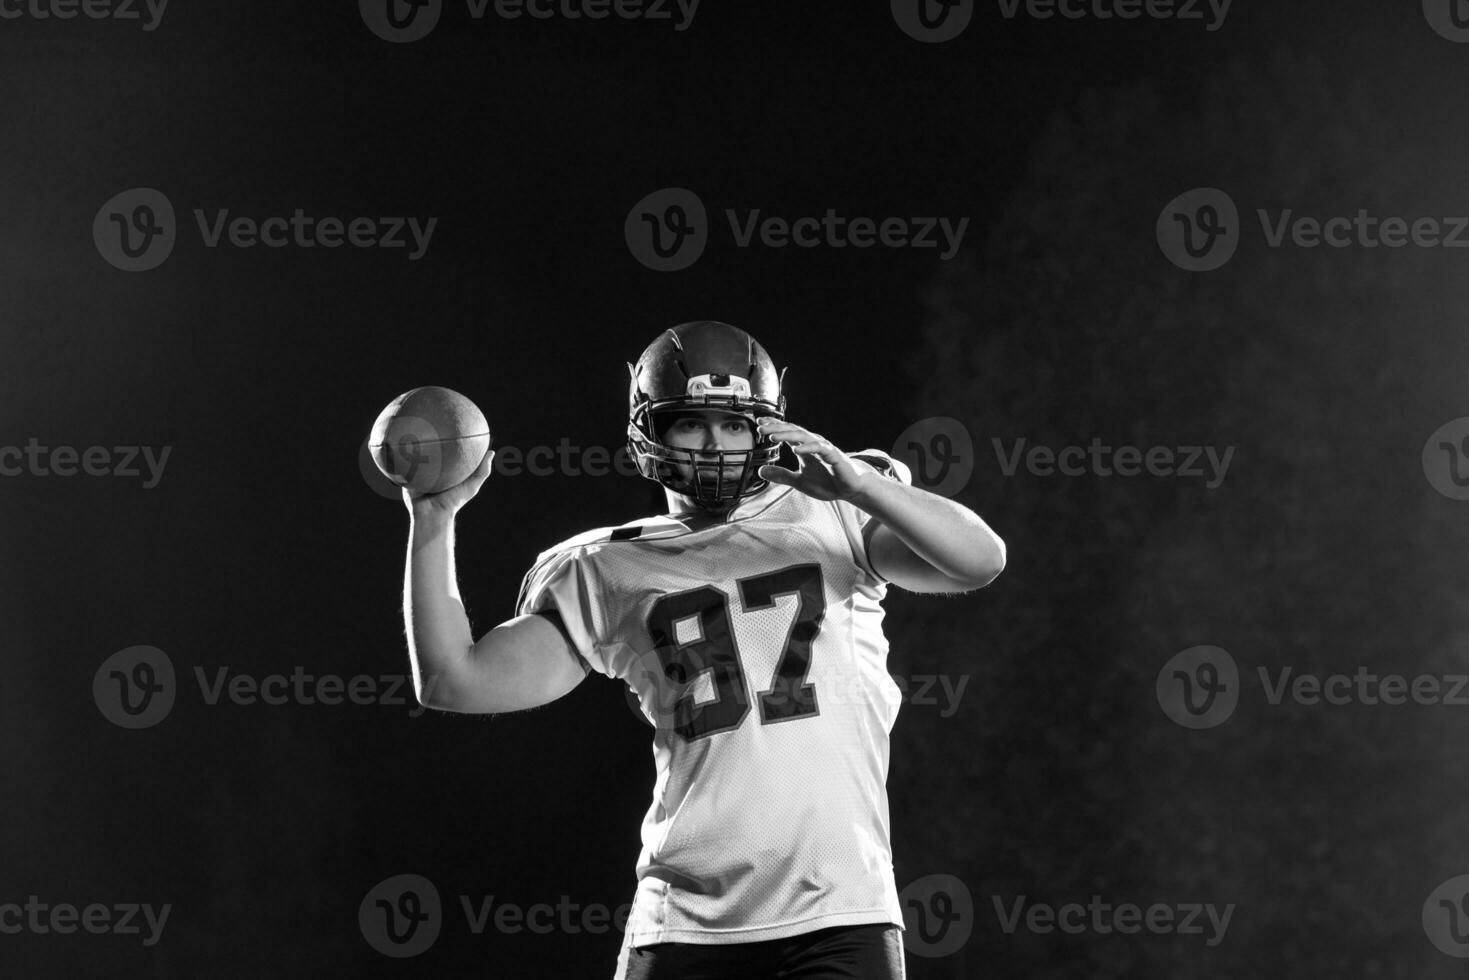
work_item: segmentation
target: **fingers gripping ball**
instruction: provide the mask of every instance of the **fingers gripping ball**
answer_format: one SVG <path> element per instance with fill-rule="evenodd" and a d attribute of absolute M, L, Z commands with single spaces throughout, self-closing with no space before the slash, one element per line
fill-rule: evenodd
<path fill-rule="evenodd" d="M 457 485 L 474 473 L 491 445 L 491 433 L 485 417 L 473 402 L 457 392 L 439 386 L 425 386 L 408 391 L 392 401 L 377 418 L 369 442 L 374 461 L 383 474 L 395 483 L 417 493 L 437 493 Z"/>

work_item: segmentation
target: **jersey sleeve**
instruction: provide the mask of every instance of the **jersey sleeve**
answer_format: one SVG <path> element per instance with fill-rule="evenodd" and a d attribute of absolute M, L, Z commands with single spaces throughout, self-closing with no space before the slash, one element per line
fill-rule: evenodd
<path fill-rule="evenodd" d="M 516 615 L 541 613 L 556 621 L 586 667 L 607 674 L 609 670 L 605 660 L 604 638 L 606 626 L 605 612 L 595 567 L 581 548 L 566 548 L 544 553 L 524 578 L 516 608 Z"/>
<path fill-rule="evenodd" d="M 836 501 L 835 506 L 850 546 L 855 563 L 875 579 L 882 582 L 887 581 L 873 568 L 869 555 L 871 536 L 880 525 L 871 515 L 846 501 Z M 908 485 L 912 485 L 911 473 L 907 465 L 879 449 L 865 449 L 850 455 L 871 465 L 882 475 Z"/>

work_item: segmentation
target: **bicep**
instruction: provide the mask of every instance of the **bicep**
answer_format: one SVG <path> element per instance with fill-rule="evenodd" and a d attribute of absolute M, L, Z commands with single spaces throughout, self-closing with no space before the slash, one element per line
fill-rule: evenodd
<path fill-rule="evenodd" d="M 470 651 L 463 674 L 454 681 L 452 693 L 444 706 L 449 710 L 467 713 L 497 713 L 524 710 L 549 703 L 567 694 L 585 678 L 588 668 L 571 643 L 555 611 L 518 616 L 495 627 L 481 637 Z"/>

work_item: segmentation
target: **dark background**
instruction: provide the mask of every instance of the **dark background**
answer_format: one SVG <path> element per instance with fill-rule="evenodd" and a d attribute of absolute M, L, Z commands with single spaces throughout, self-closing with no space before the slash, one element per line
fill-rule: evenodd
<path fill-rule="evenodd" d="M 966 33 L 942 45 L 912 41 L 882 3 L 702 3 L 689 31 L 663 21 L 472 21 L 457 3 L 424 41 L 393 46 L 367 31 L 354 3 L 278 5 L 173 0 L 156 31 L 119 21 L 0 20 L 0 445 L 172 446 L 163 480 L 25 475 L 0 479 L 0 617 L 6 628 L 0 901 L 173 903 L 161 943 L 114 935 L 0 935 L 0 971 L 9 976 L 611 976 L 619 936 L 470 933 L 456 900 L 619 906 L 631 899 L 639 827 L 652 787 L 649 738 L 616 685 L 597 676 L 549 708 L 498 718 L 410 715 L 411 705 L 206 704 L 193 672 L 404 675 L 401 592 L 407 514 L 363 479 L 357 452 L 382 405 L 417 384 L 445 384 L 478 402 L 503 446 L 622 444 L 628 361 L 664 326 L 706 317 L 744 325 L 786 366 L 791 417 L 847 448 L 891 448 L 900 431 L 930 416 L 957 417 L 973 437 L 974 476 L 959 495 L 1009 542 L 1009 568 L 992 587 L 957 599 L 890 594 L 891 671 L 969 678 L 957 712 L 911 703 L 894 731 L 890 790 L 898 887 L 929 874 L 955 874 L 971 892 L 970 939 L 953 956 L 909 959 L 910 977 L 1457 977 L 1463 966 L 1430 943 L 1419 914 L 1437 885 L 1468 870 L 1464 707 L 1268 704 L 1254 669 L 1447 675 L 1466 669 L 1466 511 L 1427 481 L 1418 458 L 1431 432 L 1466 411 L 1465 254 L 1451 249 L 1267 248 L 1254 213 L 1469 215 L 1463 177 L 1468 49 L 1434 33 L 1418 3 L 1234 2 L 1220 31 L 1197 21 L 1008 20 L 981 3 Z M 495 477 L 459 519 L 460 584 L 478 634 L 510 615 L 520 578 L 540 551 L 576 532 L 654 511 L 660 499 L 645 480 L 565 475 Z M 410 263 L 402 250 L 205 249 L 191 221 L 194 207 L 237 215 L 438 216 L 428 254 Z M 965 251 L 734 248 L 723 208 L 779 215 L 969 216 Z M 1113 902 L 1236 904 L 1227 936 L 1004 933 L 992 901 L 1085 902 L 1096 893 Z M 991 442 L 1085 446 L 1095 437 L 1114 445 L 1237 447 L 1227 480 L 1003 474 Z M 718 226 L 702 259 L 679 273 L 650 272 L 628 253 L 622 223 L 636 200 L 669 185 L 695 189 Z M 168 194 L 184 227 L 171 258 L 152 272 L 125 274 L 100 258 L 89 229 L 104 201 L 133 186 Z M 1243 218 L 1239 253 L 1217 272 L 1187 273 L 1160 252 L 1153 226 L 1167 201 L 1198 185 L 1228 190 Z M 423 956 L 393 961 L 363 940 L 357 906 L 375 883 L 402 872 L 431 878 L 446 901 L 444 933 Z M 1171 655 L 1201 643 L 1226 648 L 1243 673 L 1239 710 L 1221 727 L 1191 732 L 1161 712 L 1153 681 Z M 136 643 L 164 650 L 179 673 L 178 703 L 158 726 L 130 732 L 107 721 L 90 694 L 101 662 Z"/>

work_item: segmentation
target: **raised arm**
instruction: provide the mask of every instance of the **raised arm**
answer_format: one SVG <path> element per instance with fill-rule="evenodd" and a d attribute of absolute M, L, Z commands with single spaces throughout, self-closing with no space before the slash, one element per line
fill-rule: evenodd
<path fill-rule="evenodd" d="M 790 444 L 796 455 L 799 469 L 790 471 L 774 466 L 761 467 L 760 476 L 774 483 L 791 486 L 820 500 L 844 500 L 876 518 L 868 548 L 873 568 L 887 580 L 909 591 L 924 593 L 966 592 L 987 586 L 1004 568 L 1006 557 L 1005 543 L 977 514 L 957 502 L 880 475 L 871 465 L 842 452 L 826 439 L 790 422 L 761 418 L 760 429 L 774 441 Z"/>
<path fill-rule="evenodd" d="M 410 663 L 418 701 L 427 707 L 462 713 L 495 713 L 522 710 L 545 704 L 570 692 L 586 675 L 586 669 L 553 615 L 539 614 L 520 616 L 492 628 L 475 642 L 457 585 L 454 552 L 454 530 L 457 511 L 475 495 L 489 475 L 493 453 L 488 453 L 475 473 L 462 484 L 437 494 L 416 495 L 403 491 L 410 518 L 409 544 L 405 570 L 404 617 Z"/>
<path fill-rule="evenodd" d="M 862 492 L 851 498 L 853 504 L 880 521 L 870 537 L 869 557 L 874 569 L 882 576 L 905 590 L 922 593 L 954 593 L 983 588 L 1002 572 L 1007 557 L 1004 542 L 974 511 L 952 500 L 893 480 L 869 479 Z"/>

